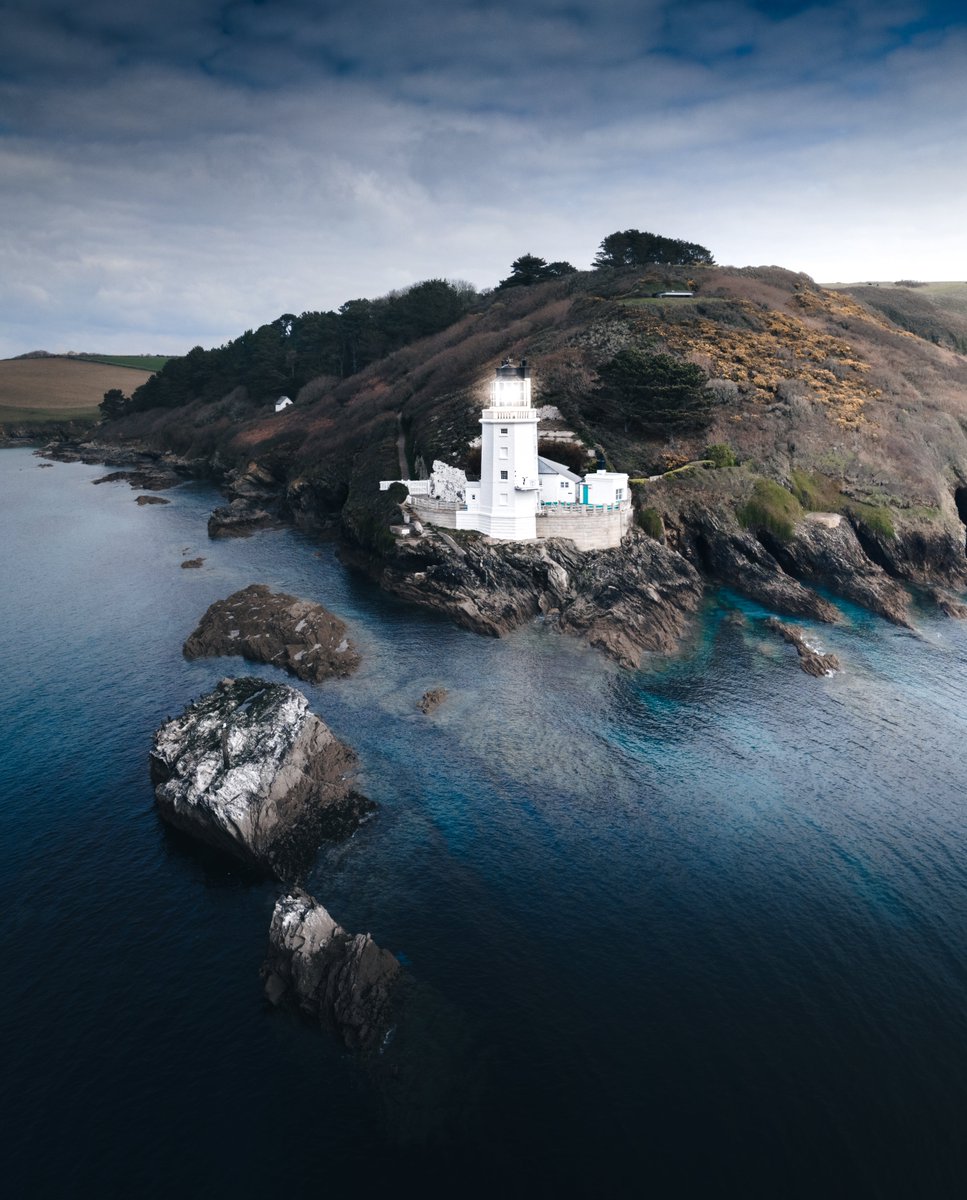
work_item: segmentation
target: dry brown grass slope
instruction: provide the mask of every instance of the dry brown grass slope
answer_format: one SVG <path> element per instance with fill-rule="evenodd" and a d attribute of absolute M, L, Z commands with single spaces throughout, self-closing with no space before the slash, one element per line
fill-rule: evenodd
<path fill-rule="evenodd" d="M 89 420 L 98 417 L 97 407 L 106 391 L 117 387 L 128 395 L 149 377 L 151 372 L 66 358 L 0 359 L 0 425 L 24 422 L 32 423 Z"/>

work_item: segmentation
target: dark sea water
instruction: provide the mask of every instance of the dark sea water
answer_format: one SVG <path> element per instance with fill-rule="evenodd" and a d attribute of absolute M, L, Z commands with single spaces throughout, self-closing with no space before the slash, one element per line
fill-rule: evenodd
<path fill-rule="evenodd" d="M 705 613 L 698 641 L 683 658 L 630 674 L 537 623 L 500 642 L 478 638 L 390 600 L 338 564 L 331 547 L 289 530 L 211 543 L 204 532 L 214 493 L 193 483 L 167 493 L 171 505 L 139 508 L 127 484 L 90 485 L 104 469 L 63 463 L 44 470 L 28 451 L 0 451 L 0 677 L 4 1045 L 2 1079 L 5 1194 L 21 1197 L 232 1197 L 358 1195 L 764 1196 L 959 1197 L 967 1193 L 967 681 L 967 627 L 921 613 L 918 637 L 849 607 L 844 625 L 816 632 L 845 670 L 818 682 L 799 671 L 791 650 L 760 630 L 762 611 L 725 595 Z M 228 673 L 274 674 L 230 659 L 185 663 L 179 648 L 209 602 L 256 581 L 322 601 L 349 621 L 365 662 L 353 680 L 303 688 L 315 710 L 361 754 L 363 787 L 380 811 L 349 843 L 321 851 L 309 885 L 340 922 L 400 954 L 410 983 L 406 1021 L 382 1056 L 360 1062 L 320 1030 L 264 1005 L 258 973 L 276 888 L 166 831 L 154 813 L 146 756 L 154 728 Z M 415 711 L 422 691 L 440 684 L 452 695 L 431 718 Z M 180 570 L 181 560 L 204 554 L 203 570 Z"/>

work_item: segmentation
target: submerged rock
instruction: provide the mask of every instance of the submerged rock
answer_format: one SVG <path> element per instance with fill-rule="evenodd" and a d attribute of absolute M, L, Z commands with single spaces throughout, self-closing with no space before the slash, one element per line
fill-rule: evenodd
<path fill-rule="evenodd" d="M 445 700 L 449 693 L 447 689 L 442 687 L 427 690 L 418 703 L 418 707 L 422 713 L 428 714 L 432 712 Z"/>
<path fill-rule="evenodd" d="M 354 790 L 349 778 L 356 765 L 356 754 L 333 734 L 323 721 L 309 711 L 306 697 L 287 686 L 249 677 L 222 680 L 214 691 L 189 705 L 182 716 L 169 720 L 157 730 L 150 756 L 151 774 L 160 815 L 169 823 L 234 856 L 287 878 L 304 868 L 321 840 L 349 835 L 374 805 Z"/>
<path fill-rule="evenodd" d="M 377 946 L 369 934 L 351 935 L 335 922 L 326 909 L 307 893 L 297 889 L 277 900 L 270 925 L 268 956 L 261 971 L 268 999 L 275 1005 L 291 999 L 302 1011 L 320 1020 L 322 1024 L 338 1033 L 348 1047 L 366 1049 L 379 1044 L 392 1023 L 396 988 L 400 974 L 400 963 L 390 952 Z"/>
<path fill-rule="evenodd" d="M 181 566 L 182 569 L 197 569 L 201 568 L 205 560 L 204 557 L 199 557 L 182 561 Z"/>
<path fill-rule="evenodd" d="M 822 653 L 809 646 L 802 632 L 798 627 L 784 624 L 775 617 L 768 617 L 764 623 L 766 628 L 779 634 L 786 642 L 796 647 L 802 670 L 811 676 L 818 677 L 828 675 L 840 669 L 840 662 L 835 655 Z"/>
<path fill-rule="evenodd" d="M 136 497 L 135 501 L 139 506 L 154 505 L 164 505 L 171 504 L 169 500 L 163 497 L 151 495 L 140 495 Z"/>
<path fill-rule="evenodd" d="M 318 683 L 327 678 L 349 676 L 359 665 L 361 658 L 349 638 L 346 625 L 320 604 L 282 593 L 274 593 L 265 585 L 253 584 L 211 605 L 183 646 L 184 656 L 190 659 L 222 655 L 239 655 L 250 660 L 276 665 L 304 680 Z"/>

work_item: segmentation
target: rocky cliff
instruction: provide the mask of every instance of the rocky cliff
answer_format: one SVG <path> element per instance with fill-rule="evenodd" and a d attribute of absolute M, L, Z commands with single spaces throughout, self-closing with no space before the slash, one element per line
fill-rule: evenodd
<path fill-rule="evenodd" d="M 149 758 L 159 813 L 168 822 L 220 850 L 284 878 L 293 878 L 308 863 L 321 838 L 347 836 L 373 806 L 351 786 L 356 757 L 309 708 L 305 696 L 291 688 L 250 677 L 222 680 L 214 691 L 189 705 L 182 716 L 169 720 L 157 730 Z"/>
<path fill-rule="evenodd" d="M 494 543 L 480 536 L 461 536 L 460 541 L 430 529 L 417 539 L 397 541 L 379 576 L 381 586 L 394 594 L 443 613 L 464 627 L 485 635 L 500 636 L 541 613 L 566 632 L 582 637 L 626 666 L 638 666 L 644 652 L 668 652 L 675 649 L 703 596 L 700 576 L 684 559 L 638 531 L 632 531 L 619 548 L 580 554 L 568 540 L 550 539 L 526 543 Z"/>

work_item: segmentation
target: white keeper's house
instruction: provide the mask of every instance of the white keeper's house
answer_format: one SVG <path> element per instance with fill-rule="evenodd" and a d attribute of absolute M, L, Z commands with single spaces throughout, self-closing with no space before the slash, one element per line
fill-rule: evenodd
<path fill-rule="evenodd" d="M 601 470 L 581 477 L 559 463 L 538 455 L 538 414 L 531 402 L 531 370 L 524 359 L 517 366 L 507 359 L 496 368 L 489 404 L 481 414 L 481 479 L 469 482 L 461 471 L 436 461 L 430 480 L 381 481 L 381 491 L 398 481 L 409 489 L 408 507 L 419 521 L 448 528 L 476 530 L 496 539 L 517 541 L 560 536 L 573 540 L 580 551 L 616 546 L 631 524 L 632 508 L 627 474 Z"/>

